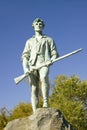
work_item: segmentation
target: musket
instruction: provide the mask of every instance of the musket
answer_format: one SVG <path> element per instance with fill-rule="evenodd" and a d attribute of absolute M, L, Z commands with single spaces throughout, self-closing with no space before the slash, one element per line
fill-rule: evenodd
<path fill-rule="evenodd" d="M 59 57 L 53 60 L 51 61 L 53 62 L 49 62 L 49 61 L 40 65 L 40 66 L 32 68 L 34 69 L 32 70 L 37 70 L 45 66 L 49 66 L 50 64 L 54 64 L 53 63 L 68 57 L 81 51 L 82 51 L 82 48 L 81 48 L 79 49 L 78 49 L 72 52 L 65 55 Z M 25 78 L 29 76 L 32 72 L 30 70 L 29 73 L 25 74 L 23 74 L 15 78 L 14 79 L 15 83 L 17 84 L 23 80 Z"/>

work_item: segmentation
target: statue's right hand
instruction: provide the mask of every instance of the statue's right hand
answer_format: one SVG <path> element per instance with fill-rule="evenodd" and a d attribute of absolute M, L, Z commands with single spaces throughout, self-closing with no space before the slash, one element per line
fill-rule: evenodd
<path fill-rule="evenodd" d="M 24 71 L 25 75 L 29 75 L 30 73 L 29 69 L 28 68 L 24 70 L 26 71 Z"/>

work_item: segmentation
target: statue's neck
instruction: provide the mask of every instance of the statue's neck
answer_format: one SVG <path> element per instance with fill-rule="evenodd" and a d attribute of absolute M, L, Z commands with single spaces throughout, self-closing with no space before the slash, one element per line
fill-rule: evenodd
<path fill-rule="evenodd" d="M 37 40 L 40 40 L 42 37 L 42 32 L 35 32 L 35 36 Z"/>

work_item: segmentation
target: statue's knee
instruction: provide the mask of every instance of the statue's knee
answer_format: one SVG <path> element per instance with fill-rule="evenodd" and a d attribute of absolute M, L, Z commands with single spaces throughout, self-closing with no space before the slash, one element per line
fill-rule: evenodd
<path fill-rule="evenodd" d="M 46 76 L 44 76 L 40 78 L 40 81 L 43 82 L 47 82 Z"/>
<path fill-rule="evenodd" d="M 36 86 L 32 86 L 32 94 L 36 94 L 37 88 Z"/>
<path fill-rule="evenodd" d="M 40 77 L 41 81 L 45 81 L 48 82 L 48 75 L 43 75 Z"/>

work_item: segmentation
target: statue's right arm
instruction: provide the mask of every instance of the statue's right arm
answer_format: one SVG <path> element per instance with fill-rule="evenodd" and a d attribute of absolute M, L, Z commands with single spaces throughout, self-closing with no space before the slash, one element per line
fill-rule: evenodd
<path fill-rule="evenodd" d="M 21 58 L 23 69 L 25 74 L 29 72 L 29 63 L 28 63 L 30 55 L 30 51 L 29 40 L 27 40 L 22 54 Z"/>
<path fill-rule="evenodd" d="M 23 69 L 25 74 L 29 72 L 29 68 L 28 61 L 26 57 L 24 57 L 22 61 Z"/>

